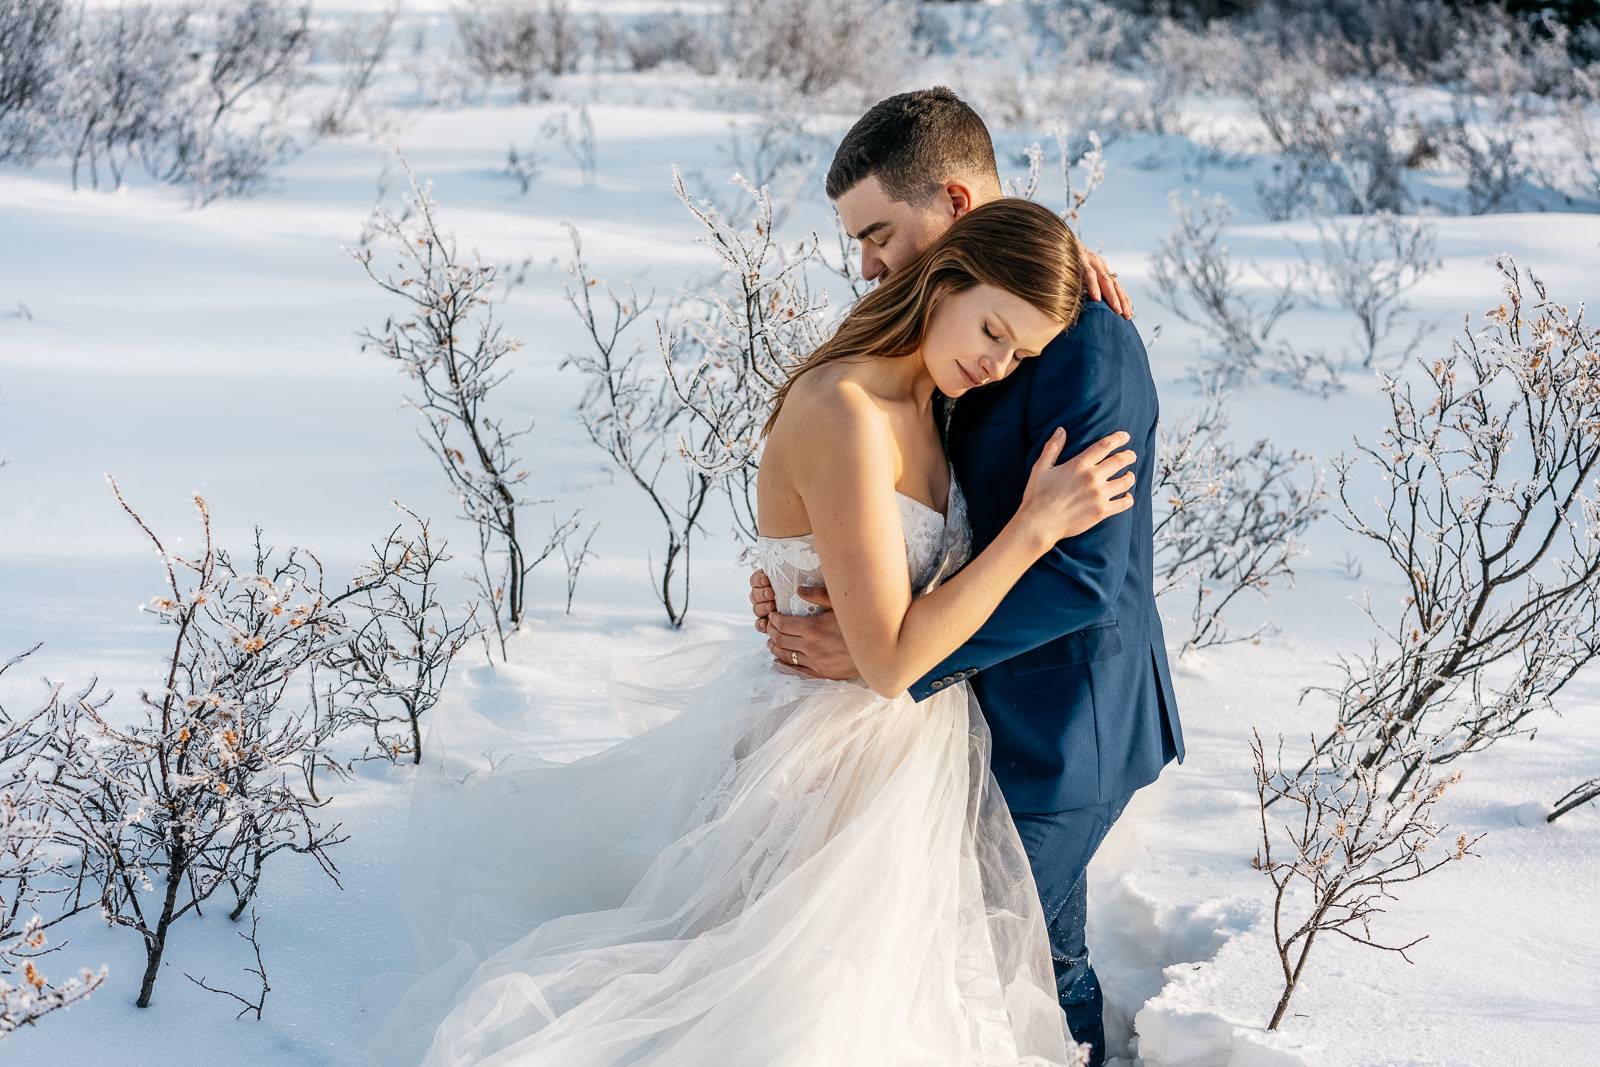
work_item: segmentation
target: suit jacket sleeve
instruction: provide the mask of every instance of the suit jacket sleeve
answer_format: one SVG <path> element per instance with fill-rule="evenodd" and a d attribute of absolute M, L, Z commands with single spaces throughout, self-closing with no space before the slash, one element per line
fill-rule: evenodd
<path fill-rule="evenodd" d="M 1027 401 L 1028 464 L 1034 463 L 1055 427 L 1064 426 L 1068 439 L 1061 455 L 1069 458 L 1091 443 L 1120 429 L 1128 432 L 1137 455 L 1135 493 L 1149 493 L 1154 456 L 1145 455 L 1155 418 L 1155 395 L 1143 346 L 1133 326 L 1108 310 L 1087 302 L 1079 322 L 1041 354 Z M 1135 527 L 1133 507 L 1104 520 L 1082 535 L 1060 541 L 1023 575 L 976 634 L 909 689 L 914 700 L 926 699 L 935 687 L 986 668 L 1101 620 L 1114 605 L 1128 568 Z"/>

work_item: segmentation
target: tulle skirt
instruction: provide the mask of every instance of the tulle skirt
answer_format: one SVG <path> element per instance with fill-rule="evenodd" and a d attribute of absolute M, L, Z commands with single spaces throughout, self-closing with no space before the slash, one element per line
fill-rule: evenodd
<path fill-rule="evenodd" d="M 402 903 L 416 944 L 416 971 L 376 977 L 360 990 L 369 1016 L 364 1049 L 374 1064 L 437 1067 L 671 1065 L 1052 1065 L 1078 1062 L 1057 1001 L 1042 913 L 1025 853 L 989 768 L 988 732 L 965 683 L 923 700 L 881 698 L 860 684 L 812 680 L 775 667 L 765 649 L 742 642 L 713 642 L 618 664 L 610 681 L 615 707 L 628 736 L 595 755 L 562 764 L 518 754 L 459 782 L 446 717 L 431 730 L 413 796 Z"/>

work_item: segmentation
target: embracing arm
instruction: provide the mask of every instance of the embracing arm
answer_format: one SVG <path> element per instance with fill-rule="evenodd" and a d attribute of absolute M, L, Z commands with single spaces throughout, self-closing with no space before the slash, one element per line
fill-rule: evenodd
<path fill-rule="evenodd" d="M 1126 453 L 1110 456 L 1123 441 L 1113 437 L 1065 464 L 1055 465 L 1066 436 L 1057 433 L 1043 443 L 1022 507 L 991 544 L 962 571 L 925 596 L 912 598 L 898 498 L 893 443 L 885 417 L 866 395 L 846 385 L 828 406 L 826 421 L 813 436 L 814 450 L 797 490 L 803 501 L 842 635 L 863 681 L 881 695 L 895 695 L 971 637 L 1000 604 L 1003 594 L 1060 535 L 1084 529 L 1126 505 L 1131 474 L 1111 477 L 1131 460 Z"/>
<path fill-rule="evenodd" d="M 1127 572 L 1136 529 L 1133 512 L 1127 510 L 1053 546 L 1011 587 L 995 611 L 976 633 L 911 687 L 912 696 L 921 700 L 933 691 L 933 682 L 963 672 L 982 670 L 1101 620 L 1115 603 Z M 1155 398 L 1146 370 L 1147 358 L 1132 328 L 1109 316 L 1086 316 L 1080 327 L 1061 340 L 1064 351 L 1043 353 L 1040 360 L 1061 359 L 1074 373 L 1038 373 L 1031 384 L 1030 406 L 1031 458 L 1040 455 L 1049 431 L 1040 427 L 1064 426 L 1079 445 L 1122 427 L 1138 432 L 1153 423 Z M 1150 492 L 1148 484 L 1133 491 Z"/>

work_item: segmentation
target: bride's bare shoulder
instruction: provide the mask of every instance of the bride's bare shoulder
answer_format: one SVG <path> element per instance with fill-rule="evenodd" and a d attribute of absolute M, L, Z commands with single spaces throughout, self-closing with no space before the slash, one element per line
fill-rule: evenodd
<path fill-rule="evenodd" d="M 828 364 L 802 375 L 791 387 L 774 429 L 790 428 L 810 437 L 822 432 L 858 430 L 883 423 L 885 412 L 879 399 L 848 364 Z"/>
<path fill-rule="evenodd" d="M 780 411 L 765 451 L 766 460 L 785 470 L 830 468 L 847 455 L 856 464 L 873 456 L 893 455 L 893 429 L 880 399 L 845 366 L 827 365 L 805 374 L 794 382 Z"/>

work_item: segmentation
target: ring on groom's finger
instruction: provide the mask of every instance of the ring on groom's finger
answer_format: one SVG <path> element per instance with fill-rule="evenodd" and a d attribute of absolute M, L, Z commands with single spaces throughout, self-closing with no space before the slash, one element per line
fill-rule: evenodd
<path fill-rule="evenodd" d="M 791 650 L 790 658 L 791 660 L 791 664 L 797 666 L 799 662 L 799 656 L 798 651 Z"/>

